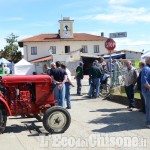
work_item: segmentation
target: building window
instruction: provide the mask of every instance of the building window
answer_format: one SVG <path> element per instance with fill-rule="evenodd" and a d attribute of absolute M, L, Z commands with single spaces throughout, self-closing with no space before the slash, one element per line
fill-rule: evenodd
<path fill-rule="evenodd" d="M 70 53 L 70 46 L 65 46 L 65 53 Z"/>
<path fill-rule="evenodd" d="M 82 47 L 83 49 L 82 53 L 88 53 L 88 50 L 87 45 L 83 45 Z"/>
<path fill-rule="evenodd" d="M 99 53 L 99 45 L 94 45 L 94 53 Z"/>
<path fill-rule="evenodd" d="M 52 54 L 56 54 L 56 46 L 50 46 L 51 51 L 52 49 Z"/>
<path fill-rule="evenodd" d="M 31 55 L 37 55 L 37 47 L 31 47 Z"/>

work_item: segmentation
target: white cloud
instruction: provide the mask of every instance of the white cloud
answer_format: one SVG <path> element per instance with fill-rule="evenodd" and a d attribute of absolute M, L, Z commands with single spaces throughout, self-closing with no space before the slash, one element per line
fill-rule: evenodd
<path fill-rule="evenodd" d="M 146 50 L 150 50 L 150 41 L 146 40 L 140 40 L 138 41 L 132 40 L 128 38 L 121 38 L 119 39 L 114 39 L 116 42 L 116 50 L 126 49 L 129 50 L 142 51 L 144 48 L 145 52 Z"/>
<path fill-rule="evenodd" d="M 150 13 L 147 9 L 142 7 L 138 8 L 133 8 L 118 6 L 115 6 L 111 7 L 110 11 L 106 13 L 102 13 L 100 14 L 87 16 L 81 17 L 82 19 L 86 20 L 90 19 L 88 20 L 96 20 L 109 22 L 118 23 L 127 23 L 144 22 L 150 22 Z"/>
<path fill-rule="evenodd" d="M 93 15 L 88 15 L 86 16 L 74 17 L 72 18 L 75 20 L 91 20 L 93 17 Z"/>
<path fill-rule="evenodd" d="M 148 10 L 146 8 L 142 7 L 137 8 L 131 7 L 117 6 L 111 6 L 110 10 L 112 10 L 108 12 L 115 12 L 113 13 L 117 12 L 116 13 L 122 12 L 120 13 L 129 13 L 130 15 L 130 13 L 134 14 L 132 13 L 137 14 L 142 14 L 147 12 Z"/>
<path fill-rule="evenodd" d="M 134 41 L 128 38 L 121 38 L 123 39 L 118 39 L 114 40 L 118 43 L 118 47 L 120 45 L 121 46 L 125 45 L 132 46 L 137 46 L 146 45 L 150 45 L 150 41 L 141 40 L 139 41 Z"/>
<path fill-rule="evenodd" d="M 109 4 L 121 4 L 128 3 L 132 0 L 109 0 Z"/>

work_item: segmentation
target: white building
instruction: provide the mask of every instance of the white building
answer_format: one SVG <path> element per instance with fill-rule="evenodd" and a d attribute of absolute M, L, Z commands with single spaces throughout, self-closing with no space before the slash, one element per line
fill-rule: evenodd
<path fill-rule="evenodd" d="M 76 66 L 81 57 L 82 56 L 86 57 L 87 56 L 95 56 L 103 54 L 107 52 L 107 50 L 105 47 L 105 42 L 107 38 L 100 36 L 83 33 L 74 33 L 73 30 L 73 24 L 74 20 L 70 20 L 68 17 L 64 17 L 63 20 L 59 20 L 60 25 L 60 29 L 58 33 L 59 34 L 42 34 L 27 38 L 22 40 L 18 42 L 20 47 L 23 47 L 24 51 L 24 58 L 29 61 L 32 62 L 37 63 L 36 65 L 38 69 L 37 70 L 38 73 L 42 72 L 42 68 L 41 68 L 43 64 L 39 63 L 40 62 L 50 60 L 51 57 L 48 56 L 52 55 L 53 57 L 53 61 L 58 61 L 58 60 L 66 63 L 66 64 L 70 63 L 69 67 L 72 67 L 74 70 L 74 66 Z"/>

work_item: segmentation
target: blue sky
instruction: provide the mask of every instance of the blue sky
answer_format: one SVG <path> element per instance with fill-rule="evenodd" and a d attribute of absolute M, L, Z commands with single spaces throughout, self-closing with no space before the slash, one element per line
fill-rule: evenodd
<path fill-rule="evenodd" d="M 105 37 L 109 37 L 109 33 L 120 32 L 127 32 L 128 38 L 120 38 L 114 39 L 117 45 L 116 50 L 125 49 L 142 51 L 144 49 L 145 51 L 150 50 L 150 4 L 149 0 L 77 0 L 73 1 L 69 0 L 34 0 L 0 0 L 0 50 L 6 45 L 5 38 L 13 32 L 14 34 L 19 36 L 18 40 L 32 36 L 44 33 L 57 33 L 59 26 L 58 20 L 62 17 L 69 17 L 74 20 L 74 32 L 78 32 L 87 33 L 98 35 L 102 32 L 104 32 Z"/>

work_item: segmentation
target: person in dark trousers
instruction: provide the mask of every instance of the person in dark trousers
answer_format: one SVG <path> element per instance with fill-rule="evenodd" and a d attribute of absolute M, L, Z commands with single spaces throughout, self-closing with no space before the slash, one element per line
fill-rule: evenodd
<path fill-rule="evenodd" d="M 65 66 L 67 65 L 61 64 L 61 68 L 65 70 L 67 74 L 67 81 L 65 82 L 66 92 L 65 97 L 66 101 L 66 105 L 67 105 L 66 109 L 71 109 L 71 101 L 70 97 L 71 97 L 70 91 L 72 86 L 74 87 L 73 83 L 71 81 L 71 74 L 70 70 Z"/>
<path fill-rule="evenodd" d="M 99 67 L 97 67 L 97 63 L 95 62 L 93 62 L 93 64 L 91 68 L 90 67 L 89 76 L 90 77 L 92 82 L 90 86 L 89 94 L 89 98 L 93 97 L 92 96 L 93 91 L 96 87 L 96 94 L 94 96 L 95 98 L 99 97 L 100 85 L 100 80 L 102 73 Z"/>
<path fill-rule="evenodd" d="M 61 68 L 61 64 L 58 60 L 56 63 L 56 67 L 58 68 L 53 69 L 51 72 L 51 76 L 53 81 L 56 85 L 56 87 L 54 89 L 54 94 L 55 100 L 57 100 L 58 105 L 63 107 L 66 105 L 64 104 L 66 91 L 64 90 L 66 90 L 65 87 L 65 83 L 67 80 L 67 73 Z"/>
<path fill-rule="evenodd" d="M 129 102 L 129 105 L 128 110 L 130 111 L 134 110 L 132 109 L 135 108 L 134 92 L 134 87 L 137 81 L 137 76 L 138 76 L 136 71 L 134 67 L 133 68 L 132 63 L 131 61 L 127 61 L 126 64 L 127 68 L 127 72 L 125 76 L 125 88 L 126 94 L 128 98 Z"/>
<path fill-rule="evenodd" d="M 75 78 L 77 81 L 77 95 L 78 95 L 82 96 L 81 92 L 81 88 L 82 86 L 81 81 L 83 78 L 83 64 L 84 64 L 81 60 L 79 64 L 79 65 L 76 69 L 76 73 Z"/>
<path fill-rule="evenodd" d="M 140 68 L 139 72 L 140 70 L 139 75 L 137 79 L 137 89 L 140 93 L 141 100 L 142 102 L 142 109 L 140 111 L 145 113 L 145 100 L 142 93 L 141 84 L 141 77 L 142 69 L 144 68 L 145 64 L 144 62 L 140 62 L 139 65 L 139 70 Z"/>

